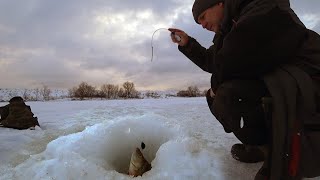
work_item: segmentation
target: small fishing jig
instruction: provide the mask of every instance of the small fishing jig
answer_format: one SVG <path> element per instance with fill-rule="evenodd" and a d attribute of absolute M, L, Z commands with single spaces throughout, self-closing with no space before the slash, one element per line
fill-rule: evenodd
<path fill-rule="evenodd" d="M 181 37 L 176 34 L 174 33 L 176 32 L 172 32 L 171 35 L 173 35 L 175 39 L 179 42 L 181 41 Z"/>
<path fill-rule="evenodd" d="M 145 145 L 146 146 L 144 142 L 141 142 L 141 146 L 142 150 L 145 149 Z"/>

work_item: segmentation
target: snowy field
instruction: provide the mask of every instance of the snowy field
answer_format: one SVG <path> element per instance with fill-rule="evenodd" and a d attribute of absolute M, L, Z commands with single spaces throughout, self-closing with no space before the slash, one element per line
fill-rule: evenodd
<path fill-rule="evenodd" d="M 136 147 L 140 147 L 141 142 L 145 143 L 146 147 L 143 151 L 146 158 L 152 164 L 152 169 L 140 177 L 133 179 L 163 180 L 210 180 L 214 179 L 221 180 L 252 180 L 262 163 L 250 164 L 241 163 L 233 159 L 229 153 L 232 144 L 239 142 L 232 134 L 226 134 L 221 126 L 210 113 L 204 97 L 200 98 L 174 98 L 164 99 L 81 101 L 26 102 L 31 107 L 41 126 L 35 130 L 19 130 L 0 128 L 0 179 L 35 180 L 79 180 L 132 179 L 127 173 L 131 154 Z M 8 103 L 0 103 L 1 107 Z"/>

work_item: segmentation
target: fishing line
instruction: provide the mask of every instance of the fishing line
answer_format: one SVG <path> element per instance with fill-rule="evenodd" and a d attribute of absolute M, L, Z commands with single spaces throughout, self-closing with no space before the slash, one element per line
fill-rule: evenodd
<path fill-rule="evenodd" d="M 153 32 L 153 33 L 151 41 L 151 54 L 152 52 L 151 57 L 151 63 L 153 59 L 153 53 L 154 55 L 153 48 L 153 43 L 154 35 L 157 31 L 162 30 L 169 30 L 166 28 L 160 28 L 156 30 Z"/>
<path fill-rule="evenodd" d="M 152 52 L 151 57 L 151 61 L 152 63 L 154 53 L 153 50 L 153 43 L 154 35 L 157 31 L 161 30 L 165 30 L 169 31 L 169 29 L 165 28 L 160 28 L 158 29 L 157 29 L 153 32 L 151 42 L 151 54 Z M 171 36 L 175 36 L 174 37 L 179 43 L 181 41 L 181 37 L 175 34 L 175 32 L 171 32 Z"/>

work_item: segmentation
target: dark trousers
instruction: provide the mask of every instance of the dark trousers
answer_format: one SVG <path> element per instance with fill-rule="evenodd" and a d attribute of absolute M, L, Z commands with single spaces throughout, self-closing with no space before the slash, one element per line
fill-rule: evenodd
<path fill-rule="evenodd" d="M 262 105 L 261 97 L 268 96 L 268 92 L 263 82 L 262 81 L 246 80 L 232 80 L 234 81 L 229 81 L 222 84 L 217 88 L 216 92 L 212 93 L 210 88 L 206 96 L 209 108 L 212 113 L 216 118 L 222 125 L 227 133 L 233 132 L 238 139 L 244 144 L 255 145 L 263 145 L 268 143 L 268 127 L 265 114 Z"/>

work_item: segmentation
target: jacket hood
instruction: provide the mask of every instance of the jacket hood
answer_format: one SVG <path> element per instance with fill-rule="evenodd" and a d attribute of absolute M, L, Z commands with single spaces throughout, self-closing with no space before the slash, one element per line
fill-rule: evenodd
<path fill-rule="evenodd" d="M 221 33 L 224 34 L 229 32 L 230 31 L 233 24 L 233 20 L 235 20 L 236 21 L 242 9 L 251 2 L 255 0 L 225 0 L 224 7 L 224 17 L 221 24 Z"/>

